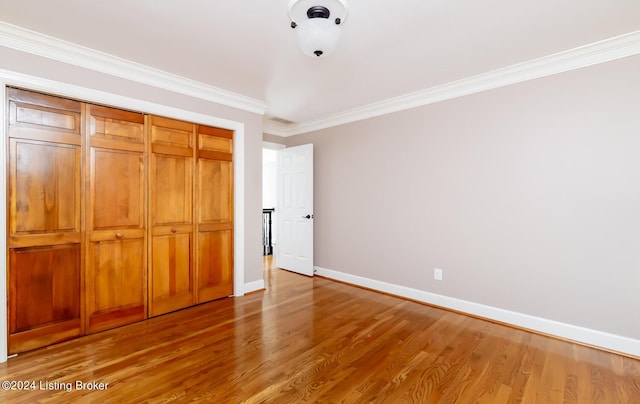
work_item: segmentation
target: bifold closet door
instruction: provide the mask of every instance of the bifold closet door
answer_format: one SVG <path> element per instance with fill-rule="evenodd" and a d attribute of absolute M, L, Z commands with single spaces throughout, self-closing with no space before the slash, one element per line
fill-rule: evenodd
<path fill-rule="evenodd" d="M 233 295 L 233 232 L 234 228 L 233 215 L 233 131 L 203 126 L 198 126 L 197 133 L 197 181 L 198 193 L 196 209 L 198 218 L 197 223 L 197 302 L 200 303 Z"/>
<path fill-rule="evenodd" d="M 81 163 L 82 132 L 81 127 L 81 104 L 77 102 L 17 89 L 8 89 L 8 160 L 9 164 L 8 239 L 8 324 L 9 328 L 8 349 L 10 354 L 26 351 L 84 334 L 82 316 L 82 231 L 81 208 L 82 204 L 81 185 L 83 179 Z"/>
<path fill-rule="evenodd" d="M 87 205 L 86 326 L 87 334 L 146 319 L 146 269 L 147 255 L 145 168 L 145 120 L 142 114 L 87 104 L 87 131 L 89 178 L 87 190 Z"/>
<path fill-rule="evenodd" d="M 194 243 L 193 201 L 194 187 L 194 149 L 195 125 L 189 123 L 153 116 L 149 116 L 149 135 L 151 146 L 151 160 L 149 177 L 150 191 L 150 224 L 151 232 L 149 284 L 149 315 L 154 316 L 183 308 L 195 304 Z"/>

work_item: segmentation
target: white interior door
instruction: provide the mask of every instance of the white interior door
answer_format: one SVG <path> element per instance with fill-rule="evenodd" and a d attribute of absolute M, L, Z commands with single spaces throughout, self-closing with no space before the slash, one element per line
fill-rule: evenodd
<path fill-rule="evenodd" d="M 307 144 L 278 150 L 277 161 L 278 181 L 277 204 L 276 209 L 279 235 L 276 247 L 276 266 L 308 276 L 313 276 L 313 144 Z"/>

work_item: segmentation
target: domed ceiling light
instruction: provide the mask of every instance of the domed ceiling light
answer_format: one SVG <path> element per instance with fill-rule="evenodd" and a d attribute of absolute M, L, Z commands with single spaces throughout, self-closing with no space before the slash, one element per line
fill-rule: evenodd
<path fill-rule="evenodd" d="M 346 0 L 290 0 L 289 5 L 289 13 L 291 21 L 291 26 L 294 30 L 299 44 L 305 54 L 316 57 L 326 56 L 333 52 L 336 48 L 340 37 L 341 25 L 345 20 L 347 13 L 347 7 Z"/>

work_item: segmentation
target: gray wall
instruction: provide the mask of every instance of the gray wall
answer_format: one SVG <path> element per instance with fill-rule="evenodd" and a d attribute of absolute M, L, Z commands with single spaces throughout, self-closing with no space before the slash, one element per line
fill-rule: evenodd
<path fill-rule="evenodd" d="M 287 146 L 315 143 L 315 265 L 324 268 L 620 335 L 640 340 L 640 292 L 640 56 L 633 57 L 583 69 L 285 139 Z M 444 281 L 433 281 L 433 267 L 444 268 Z"/>

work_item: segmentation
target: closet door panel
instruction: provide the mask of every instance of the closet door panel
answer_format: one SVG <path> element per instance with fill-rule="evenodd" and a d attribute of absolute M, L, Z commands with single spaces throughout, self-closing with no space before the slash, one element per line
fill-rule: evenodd
<path fill-rule="evenodd" d="M 150 213 L 152 240 L 150 248 L 151 266 L 149 273 L 149 312 L 151 317 L 190 306 L 195 303 L 194 240 L 193 208 L 194 194 L 194 124 L 161 117 L 151 116 L 149 120 L 149 129 L 151 145 L 151 168 L 149 177 L 151 205 Z"/>
<path fill-rule="evenodd" d="M 192 158 L 159 154 L 154 153 L 152 158 L 151 192 L 153 209 L 151 213 L 152 221 L 152 258 L 150 276 L 150 315 L 153 316 L 180 309 L 194 304 L 193 238 L 193 181 Z"/>
<path fill-rule="evenodd" d="M 81 251 L 80 244 L 35 247 L 11 250 L 9 258 L 10 271 L 9 276 L 9 344 L 11 352 L 20 352 L 36 348 L 78 336 L 83 333 L 81 319 Z"/>
<path fill-rule="evenodd" d="M 87 305 L 89 313 L 87 327 L 89 333 L 96 332 L 145 319 L 145 297 L 143 292 L 145 288 L 144 273 L 138 269 L 145 266 L 144 238 L 129 238 L 121 240 L 90 241 L 89 246 L 87 284 Z"/>
<path fill-rule="evenodd" d="M 93 192 L 92 197 L 93 230 L 119 228 L 143 228 L 145 211 L 144 200 L 144 158 L 141 153 L 107 149 L 95 149 L 91 152 Z"/>
<path fill-rule="evenodd" d="M 86 305 L 87 333 L 96 332 L 145 319 L 147 314 L 147 293 L 146 276 L 147 260 L 145 156 L 144 117 L 140 114 L 104 107 L 89 105 L 87 115 L 89 183 L 87 189 L 87 225 Z"/>
<path fill-rule="evenodd" d="M 197 245 L 197 285 L 198 289 L 197 302 L 200 303 L 228 296 L 233 293 L 233 171 L 232 153 L 233 147 L 232 139 L 233 133 L 222 129 L 198 126 L 198 141 L 197 182 L 198 186 L 197 211 L 198 240 Z"/>
<path fill-rule="evenodd" d="M 183 224 L 192 224 L 193 198 L 192 192 L 193 188 L 193 181 L 192 158 L 177 156 L 158 154 L 154 154 L 152 164 L 153 168 L 151 181 L 152 181 L 153 204 L 155 208 L 152 212 L 154 224 L 158 226 L 164 225 Z"/>
<path fill-rule="evenodd" d="M 89 112 L 87 125 L 89 132 L 91 147 L 101 147 L 114 149 L 144 152 L 145 142 L 145 138 L 144 115 L 138 113 L 111 108 L 93 105 L 88 106 Z"/>
<path fill-rule="evenodd" d="M 46 142 L 37 142 L 21 139 L 10 139 L 10 215 L 10 235 L 15 236 L 43 233 L 72 232 L 80 233 L 80 147 L 76 146 Z"/>
<path fill-rule="evenodd" d="M 199 196 L 198 200 L 199 216 L 199 223 L 204 224 L 226 222 L 232 223 L 233 217 L 233 185 L 232 178 L 233 168 L 231 162 L 215 160 L 199 159 L 199 171 L 198 175 L 199 185 Z"/>
<path fill-rule="evenodd" d="M 81 151 L 82 143 L 80 119 L 82 108 L 78 102 L 17 89 L 8 89 L 8 204 L 8 287 L 9 353 L 16 353 L 40 347 L 84 334 L 82 288 L 82 201 L 81 184 L 83 179 Z"/>
<path fill-rule="evenodd" d="M 172 148 L 171 154 L 182 154 L 181 150 L 186 151 L 191 155 L 193 150 L 193 137 L 194 125 L 190 123 L 162 117 L 154 116 L 150 116 L 150 140 L 153 148 L 161 146 L 167 146 Z"/>
<path fill-rule="evenodd" d="M 41 94 L 19 89 L 9 88 L 7 92 L 8 100 L 10 137 L 37 140 L 50 142 L 81 145 L 81 103 L 63 98 Z"/>
<path fill-rule="evenodd" d="M 199 232 L 198 237 L 198 254 L 199 258 L 198 273 L 198 303 L 205 302 L 229 296 L 233 294 L 233 233 L 230 229 L 221 231 Z"/>
<path fill-rule="evenodd" d="M 194 304 L 194 292 L 192 264 L 192 233 L 158 236 L 153 236 L 153 251 L 152 264 L 153 272 L 151 277 L 150 294 L 152 301 L 150 308 L 150 316 L 153 316 L 180 309 Z"/>

